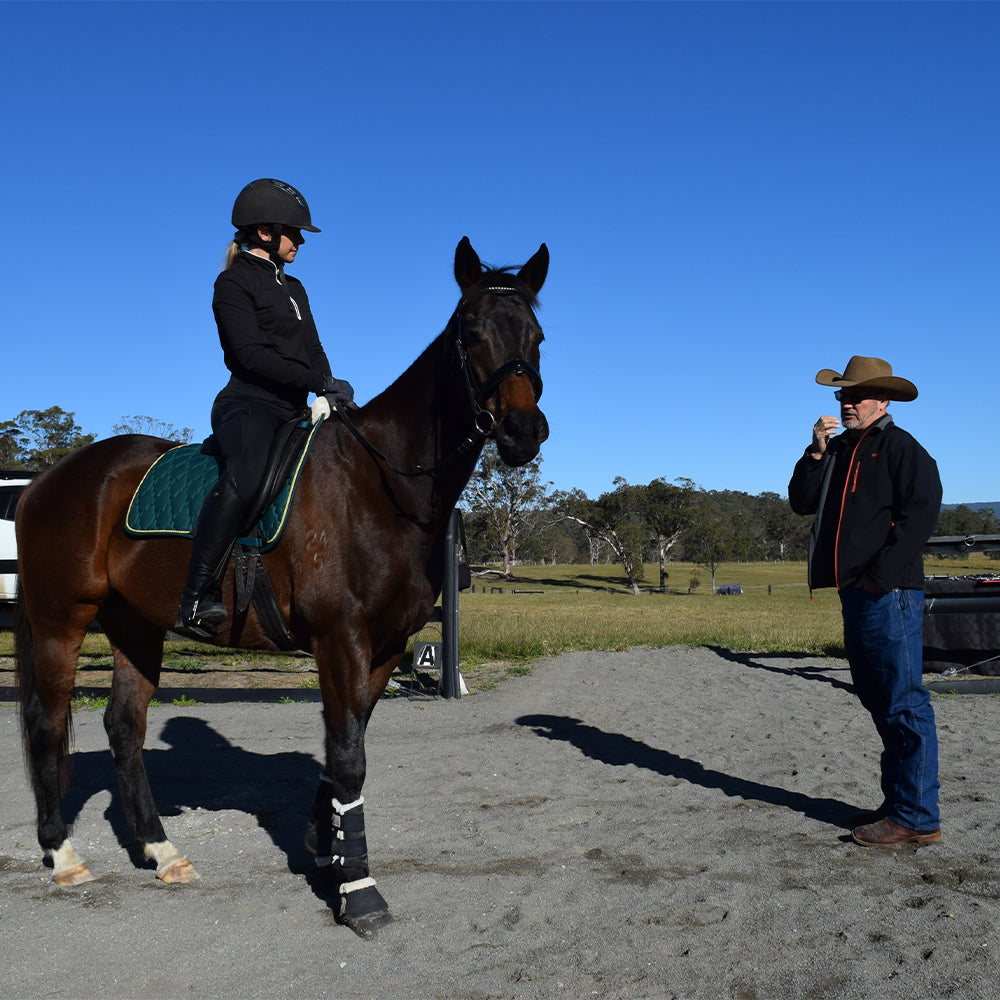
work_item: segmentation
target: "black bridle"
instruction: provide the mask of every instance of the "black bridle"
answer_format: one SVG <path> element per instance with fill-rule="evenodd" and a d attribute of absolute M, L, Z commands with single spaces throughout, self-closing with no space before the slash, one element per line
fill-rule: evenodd
<path fill-rule="evenodd" d="M 542 378 L 537 369 L 523 358 L 517 358 L 506 362 L 484 380 L 480 380 L 474 370 L 462 340 L 461 310 L 466 301 L 463 297 L 453 315 L 455 327 L 454 348 L 472 410 L 474 430 L 454 451 L 432 467 L 415 466 L 413 470 L 405 470 L 397 467 L 359 431 L 346 409 L 337 410 L 338 414 L 345 426 L 370 454 L 379 459 L 394 473 L 407 477 L 433 476 L 483 440 L 493 437 L 496 431 L 496 418 L 483 404 L 497 392 L 502 382 L 512 375 L 525 375 L 530 381 L 536 403 L 541 398 L 543 387 Z M 518 294 L 517 289 L 509 286 L 495 286 L 484 289 L 479 293 L 503 296 Z"/>
<path fill-rule="evenodd" d="M 497 424 L 492 413 L 482 405 L 497 392 L 501 383 L 511 375 L 526 375 L 530 381 L 536 404 L 542 395 L 543 385 L 542 379 L 537 369 L 523 358 L 514 359 L 505 363 L 481 382 L 472 367 L 462 339 L 461 311 L 465 301 L 464 297 L 456 309 L 454 316 L 456 327 L 455 346 L 459 365 L 463 373 L 477 431 L 484 437 L 493 437 Z M 517 289 L 507 286 L 485 288 L 480 294 L 490 294 L 502 296 L 517 294 Z"/>

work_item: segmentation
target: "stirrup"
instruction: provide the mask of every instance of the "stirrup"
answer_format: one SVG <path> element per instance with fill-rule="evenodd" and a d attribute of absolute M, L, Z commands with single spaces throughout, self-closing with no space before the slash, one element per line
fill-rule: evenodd
<path fill-rule="evenodd" d="M 228 612 L 224 604 L 213 601 L 197 600 L 191 604 L 182 603 L 175 622 L 174 631 L 202 639 L 213 639 L 219 626 L 228 618 Z"/>

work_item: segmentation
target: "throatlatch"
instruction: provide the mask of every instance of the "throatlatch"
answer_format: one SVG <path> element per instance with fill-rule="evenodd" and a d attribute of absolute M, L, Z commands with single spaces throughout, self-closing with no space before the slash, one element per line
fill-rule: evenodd
<path fill-rule="evenodd" d="M 331 891 L 339 892 L 340 902 L 337 918 L 348 925 L 369 920 L 388 919 L 388 905 L 376 887 L 376 882 L 370 875 L 364 821 L 364 797 L 344 805 L 334 796 L 331 778 L 322 773 L 305 839 L 306 847 L 314 856 L 316 866 L 329 878 Z"/>

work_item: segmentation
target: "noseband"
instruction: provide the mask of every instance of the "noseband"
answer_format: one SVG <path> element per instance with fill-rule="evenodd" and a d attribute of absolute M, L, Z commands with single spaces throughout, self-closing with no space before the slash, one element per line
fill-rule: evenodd
<path fill-rule="evenodd" d="M 497 392 L 501 383 L 511 375 L 526 375 L 530 381 L 536 404 L 542 395 L 543 385 L 542 379 L 537 369 L 523 358 L 514 359 L 505 363 L 484 380 L 480 380 L 473 369 L 462 339 L 461 312 L 465 299 L 459 303 L 455 313 L 456 333 L 455 343 L 459 366 L 463 373 L 477 431 L 485 437 L 493 437 L 496 429 L 496 420 L 492 413 L 482 405 Z M 517 289 L 506 286 L 490 286 L 480 293 L 504 296 L 517 294 Z"/>

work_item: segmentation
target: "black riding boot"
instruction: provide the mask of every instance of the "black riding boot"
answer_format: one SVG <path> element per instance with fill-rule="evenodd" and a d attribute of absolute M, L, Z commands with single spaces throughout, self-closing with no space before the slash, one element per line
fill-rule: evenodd
<path fill-rule="evenodd" d="M 234 482 L 226 475 L 215 486 L 203 505 L 196 526 L 188 579 L 182 594 L 175 627 L 176 631 L 204 639 L 211 639 L 228 616 L 227 607 L 216 599 L 218 588 L 247 506 L 237 493 Z"/>

